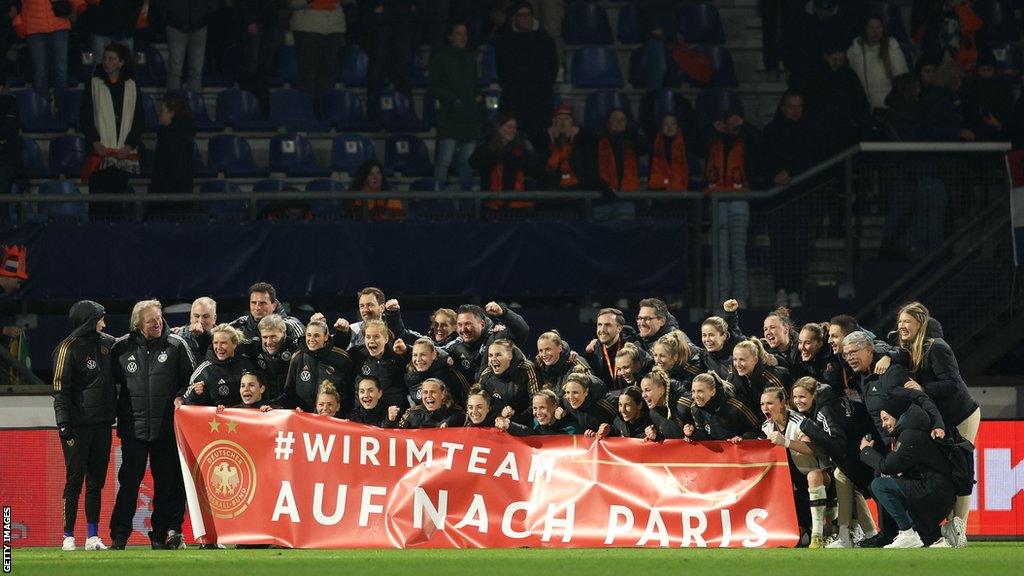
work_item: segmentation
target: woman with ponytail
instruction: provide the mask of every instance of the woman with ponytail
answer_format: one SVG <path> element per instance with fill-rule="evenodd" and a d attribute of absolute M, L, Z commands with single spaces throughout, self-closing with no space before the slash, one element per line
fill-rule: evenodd
<path fill-rule="evenodd" d="M 692 402 L 691 412 L 694 423 L 683 425 L 684 436 L 692 440 L 726 440 L 733 443 L 737 443 L 744 439 L 754 439 L 760 437 L 760 418 L 742 402 L 733 396 L 731 385 L 722 380 L 714 371 L 696 376 L 691 384 Z"/>
<path fill-rule="evenodd" d="M 645 437 L 650 440 L 671 439 L 683 439 L 683 425 L 693 422 L 690 413 L 692 402 L 681 384 L 671 379 L 663 369 L 655 367 L 646 375 L 640 381 L 641 396 L 649 411 L 652 425 L 645 429 Z"/>

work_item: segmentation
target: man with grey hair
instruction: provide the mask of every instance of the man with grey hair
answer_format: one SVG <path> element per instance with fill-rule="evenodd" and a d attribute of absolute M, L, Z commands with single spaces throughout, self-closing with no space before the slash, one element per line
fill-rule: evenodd
<path fill-rule="evenodd" d="M 293 354 L 298 350 L 299 340 L 289 334 L 286 321 L 279 314 L 271 314 L 260 320 L 258 327 L 260 334 L 260 339 L 251 341 L 244 345 L 248 349 L 244 352 L 252 361 L 264 376 L 263 383 L 266 387 L 265 399 L 275 400 L 283 394 L 289 366 Z"/>
<path fill-rule="evenodd" d="M 182 337 L 191 347 L 195 358 L 202 358 L 212 343 L 212 337 L 210 332 L 217 323 L 217 302 L 210 297 L 204 296 L 197 299 L 191 304 L 189 325 L 172 328 L 172 332 Z"/>
<path fill-rule="evenodd" d="M 121 442 L 121 464 L 118 474 L 119 487 L 110 523 L 113 550 L 124 549 L 133 531 L 139 489 L 148 461 L 154 478 L 152 525 L 149 535 L 153 549 L 175 549 L 184 547 L 181 531 L 184 513 L 184 490 L 173 426 L 173 413 L 176 403 L 183 395 L 196 364 L 192 349 L 182 337 L 171 333 L 162 316 L 162 304 L 156 300 L 144 300 L 135 304 L 131 313 L 130 332 L 116 341 L 111 350 L 113 379 L 118 391 L 117 418 L 117 432 Z"/>

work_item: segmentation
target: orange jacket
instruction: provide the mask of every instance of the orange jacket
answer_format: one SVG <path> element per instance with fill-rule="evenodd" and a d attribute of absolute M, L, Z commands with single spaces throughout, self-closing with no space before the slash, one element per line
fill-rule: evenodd
<path fill-rule="evenodd" d="M 22 8 L 20 13 L 16 18 L 20 18 L 25 35 L 55 32 L 61 30 L 69 30 L 71 26 L 70 18 L 61 18 L 56 16 L 53 11 L 50 0 L 21 0 Z M 86 0 L 69 0 L 74 11 L 80 14 L 86 9 Z M 15 22 L 16 29 L 19 23 Z"/>

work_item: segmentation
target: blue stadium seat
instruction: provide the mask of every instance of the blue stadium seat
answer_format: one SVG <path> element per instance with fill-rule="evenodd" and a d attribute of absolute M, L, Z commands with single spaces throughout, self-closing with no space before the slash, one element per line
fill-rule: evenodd
<path fill-rule="evenodd" d="M 683 118 L 681 112 L 677 107 L 677 99 L 683 97 L 679 92 L 668 89 L 663 89 L 656 92 L 652 99 L 653 107 L 651 117 L 649 121 L 658 124 L 649 126 L 645 125 L 640 127 L 648 134 L 655 134 L 660 128 L 660 122 L 664 115 L 670 113 L 674 113 L 682 129 Z M 641 114 L 641 123 L 644 123 L 643 114 Z"/>
<path fill-rule="evenodd" d="M 270 81 L 271 86 L 281 86 L 285 84 L 294 86 L 297 80 L 298 66 L 297 50 L 294 45 L 281 44 L 278 49 L 275 56 L 275 75 Z"/>
<path fill-rule="evenodd" d="M 207 165 L 207 164 L 203 159 L 198 142 L 194 142 L 193 163 L 194 161 L 193 171 L 196 177 L 204 178 L 216 176 L 217 171 Z"/>
<path fill-rule="evenodd" d="M 734 87 L 738 86 L 738 82 L 731 54 L 725 47 L 713 45 L 696 45 L 695 50 L 707 56 L 711 60 L 712 76 L 710 86 L 719 87 Z M 684 74 L 681 77 L 692 85 L 701 85 Z"/>
<path fill-rule="evenodd" d="M 64 130 L 72 129 L 77 130 L 79 125 L 79 120 L 82 96 L 82 90 L 70 89 L 63 92 L 57 96 L 58 122 L 61 129 Z"/>
<path fill-rule="evenodd" d="M 705 2 L 699 3 L 682 3 L 677 8 L 677 17 L 679 24 L 679 30 L 682 34 L 685 41 L 692 44 L 697 43 L 705 43 L 720 44 L 726 42 L 725 33 L 718 9 L 712 4 Z"/>
<path fill-rule="evenodd" d="M 314 215 L 314 219 L 320 219 L 333 220 L 341 217 L 343 208 L 343 204 L 341 200 L 314 200 L 309 202 L 310 207 Z M 344 193 L 347 189 L 345 183 L 338 180 L 326 179 L 317 179 L 309 182 L 306 186 L 306 192 L 333 192 Z"/>
<path fill-rule="evenodd" d="M 613 49 L 606 47 L 586 47 L 576 50 L 573 54 L 571 62 L 571 78 L 573 86 L 582 87 L 620 87 L 624 84 L 619 66 L 618 57 Z"/>
<path fill-rule="evenodd" d="M 501 90 L 485 90 L 483 91 L 485 114 L 486 121 L 491 124 L 496 119 L 500 105 L 500 100 Z"/>
<path fill-rule="evenodd" d="M 481 85 L 488 85 L 498 83 L 498 78 L 496 60 L 496 52 L 494 46 L 490 45 L 484 45 L 480 47 L 479 60 L 479 73 Z"/>
<path fill-rule="evenodd" d="M 342 65 L 339 70 L 340 80 L 344 83 L 346 87 L 361 87 L 366 85 L 368 65 L 368 55 L 358 46 L 352 45 L 346 51 Z"/>
<path fill-rule="evenodd" d="M 697 96 L 695 106 L 697 112 L 706 122 L 713 122 L 719 118 L 724 112 L 730 109 L 742 108 L 742 104 L 738 95 L 731 90 L 720 88 L 711 88 L 702 92 Z"/>
<path fill-rule="evenodd" d="M 264 131 L 273 129 L 275 125 L 263 119 L 259 102 L 251 92 L 239 89 L 228 89 L 220 92 L 217 97 L 216 116 L 217 122 L 228 126 L 238 131 Z"/>
<path fill-rule="evenodd" d="M 646 55 L 645 48 L 642 46 L 635 49 L 631 52 L 629 63 L 628 76 L 629 83 L 636 88 L 646 88 Z M 663 82 L 663 86 L 674 87 L 679 87 L 682 83 L 682 78 L 681 73 L 670 57 L 667 61 L 667 70 Z"/>
<path fill-rule="evenodd" d="M 269 160 L 271 172 L 284 172 L 290 177 L 323 177 L 331 175 L 331 170 L 317 165 L 314 151 L 310 141 L 301 135 L 292 133 L 277 135 L 270 140 L 269 149 Z"/>
<path fill-rule="evenodd" d="M 55 137 L 49 143 L 49 158 L 48 162 L 51 173 L 64 175 L 70 177 L 80 177 L 85 154 L 85 139 L 77 134 L 68 134 Z"/>
<path fill-rule="evenodd" d="M 58 122 L 51 113 L 48 98 L 44 97 L 30 88 L 15 92 L 22 128 L 25 132 L 36 133 L 50 133 L 63 131 Z"/>
<path fill-rule="evenodd" d="M 157 110 L 155 102 L 152 97 L 148 93 L 140 91 L 138 101 L 142 104 L 145 121 L 144 132 L 155 132 L 159 126 L 159 122 Z"/>
<path fill-rule="evenodd" d="M 1021 77 L 1024 66 L 1020 48 L 1014 44 L 1008 43 L 990 43 L 989 48 L 995 57 L 997 74 L 1016 79 Z"/>
<path fill-rule="evenodd" d="M 377 98 L 368 102 L 368 115 L 372 122 L 387 131 L 418 131 L 422 129 L 422 123 L 416 114 L 412 101 L 404 94 L 391 90 L 382 90 Z"/>
<path fill-rule="evenodd" d="M 870 16 L 876 16 L 880 17 L 889 36 L 902 43 L 910 40 L 900 7 L 893 2 L 889 1 L 867 1 L 864 5 L 864 14 Z"/>
<path fill-rule="evenodd" d="M 369 124 L 363 104 L 359 97 L 355 92 L 348 90 L 332 90 L 321 94 L 321 105 L 324 118 L 340 131 L 361 131 L 369 129 Z"/>
<path fill-rule="evenodd" d="M 205 211 L 212 219 L 221 220 L 242 220 L 248 217 L 248 202 L 244 200 L 222 200 L 220 201 L 199 203 L 204 207 Z M 211 180 L 200 184 L 199 193 L 233 193 L 242 192 L 241 188 L 235 183 L 225 180 Z"/>
<path fill-rule="evenodd" d="M 585 1 L 574 1 L 567 4 L 565 8 L 565 16 L 562 23 L 562 32 L 565 42 L 570 45 L 593 44 L 611 44 L 613 40 L 611 28 L 607 13 L 604 9 L 593 2 Z"/>
<path fill-rule="evenodd" d="M 251 147 L 246 139 L 233 134 L 221 134 L 213 137 L 209 140 L 208 153 L 210 167 L 228 176 L 249 177 L 266 177 L 270 171 L 264 167 L 257 166 L 253 158 Z"/>
<path fill-rule="evenodd" d="M 48 202 L 37 204 L 37 213 L 49 220 L 61 220 L 84 221 L 88 219 L 88 211 L 86 202 Z M 39 194 L 62 194 L 70 197 L 82 195 L 81 191 L 70 181 L 51 180 L 41 184 L 38 190 Z"/>
<path fill-rule="evenodd" d="M 604 127 L 609 113 L 616 108 L 622 109 L 626 114 L 629 124 L 634 126 L 634 116 L 629 98 L 626 93 L 617 91 L 596 91 L 590 93 L 587 98 L 584 111 L 584 126 L 593 131 L 601 131 Z"/>
<path fill-rule="evenodd" d="M 320 132 L 329 131 L 330 128 L 328 124 L 317 119 L 314 112 L 313 103 L 309 96 L 299 90 L 288 88 L 272 91 L 270 98 L 270 110 L 269 119 L 272 124 L 283 127 L 291 131 L 309 131 Z"/>
<path fill-rule="evenodd" d="M 210 118 L 204 98 L 199 94 L 190 90 L 176 90 L 168 93 L 182 97 L 189 103 L 190 109 L 198 131 L 222 131 L 224 126 L 214 121 Z"/>
<path fill-rule="evenodd" d="M 618 42 L 625 44 L 633 44 L 642 43 L 644 39 L 638 28 L 637 10 L 634 4 L 630 3 L 623 6 L 618 13 L 617 28 Z"/>
<path fill-rule="evenodd" d="M 986 39 L 990 42 L 1014 42 L 1021 38 L 1020 28 L 1014 18 L 1014 10 L 1010 0 L 980 0 L 974 4 L 974 10 L 984 23 L 982 31 Z"/>
<path fill-rule="evenodd" d="M 332 144 L 332 157 L 331 166 L 334 171 L 346 171 L 350 176 L 354 176 L 360 165 L 366 160 L 376 158 L 376 153 L 373 143 L 366 137 L 356 134 L 344 134 L 334 137 Z"/>
<path fill-rule="evenodd" d="M 40 178 L 49 177 L 51 173 L 44 160 L 40 147 L 35 139 L 24 135 L 20 137 L 22 141 L 22 149 L 21 154 L 22 166 L 21 171 L 23 175 L 32 178 Z"/>
<path fill-rule="evenodd" d="M 433 175 L 433 166 L 425 143 L 418 137 L 411 135 L 394 135 L 387 138 L 385 150 L 385 166 L 397 173 L 407 177 L 426 177 Z"/>
<path fill-rule="evenodd" d="M 135 74 L 136 80 L 142 87 L 159 87 L 166 86 L 167 78 L 167 73 L 166 64 L 162 54 L 155 46 L 143 46 L 135 55 Z"/>

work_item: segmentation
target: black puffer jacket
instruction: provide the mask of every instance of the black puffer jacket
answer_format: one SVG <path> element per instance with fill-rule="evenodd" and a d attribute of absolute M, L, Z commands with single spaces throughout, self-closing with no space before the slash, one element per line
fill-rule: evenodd
<path fill-rule="evenodd" d="M 788 370 L 780 366 L 768 366 L 761 360 L 747 377 L 734 372 L 730 377 L 728 381 L 733 385 L 735 397 L 743 402 L 752 412 L 760 413 L 760 396 L 766 388 L 779 386 L 789 392 L 793 381 Z"/>
<path fill-rule="evenodd" d="M 288 370 L 288 374 L 282 395 L 278 403 L 285 408 L 299 408 L 306 412 L 315 412 L 318 390 L 325 379 L 333 384 L 341 397 L 340 412 L 345 413 L 352 409 L 354 398 L 354 387 L 351 380 L 352 370 L 352 362 L 348 353 L 343 349 L 327 345 L 315 351 L 310 351 L 302 341 L 297 352 L 292 355 Z"/>
<path fill-rule="evenodd" d="M 169 437 L 173 432 L 174 399 L 182 395 L 189 384 L 189 377 L 195 367 L 191 346 L 179 336 L 172 334 L 165 322 L 161 337 L 148 340 L 137 330 L 118 339 L 112 350 L 114 379 L 119 388 L 118 407 L 118 437 L 150 442 Z M 235 397 L 239 395 L 237 380 L 234 387 Z M 240 403 L 240 399 L 223 404 L 228 405 Z"/>
<path fill-rule="evenodd" d="M 223 361 L 219 360 L 212 349 L 208 351 L 204 360 L 195 370 L 188 382 L 188 389 L 184 395 L 185 403 L 191 405 L 198 405 L 215 406 L 220 405 L 229 406 L 241 403 L 240 390 L 240 381 L 244 372 L 256 372 L 256 369 L 248 358 L 243 355 L 241 345 L 236 350 L 235 355 Z M 194 386 L 199 382 L 203 382 L 203 393 L 197 393 Z"/>
<path fill-rule="evenodd" d="M 348 418 L 350 421 L 378 427 L 382 427 L 387 420 L 388 407 L 379 402 L 373 409 L 367 409 L 357 402 L 355 409 L 349 414 Z"/>
<path fill-rule="evenodd" d="M 408 409 L 397 424 L 385 418 L 383 427 L 392 428 L 396 427 L 412 429 L 425 428 L 440 428 L 442 424 L 446 427 L 461 427 L 465 420 L 465 414 L 454 407 L 442 407 L 433 411 L 427 410 L 422 404 Z"/>
<path fill-rule="evenodd" d="M 679 329 L 679 324 L 677 319 L 670 313 L 668 313 L 665 324 L 658 331 L 651 335 L 645 337 L 638 334 L 638 338 L 637 342 L 646 352 L 650 353 L 654 344 L 656 343 L 658 339 L 674 330 Z"/>
<path fill-rule="evenodd" d="M 393 351 L 393 342 L 389 341 L 385 346 L 384 352 L 380 358 L 373 357 L 367 350 L 365 345 L 354 348 L 350 351 L 355 380 L 350 388 L 354 389 L 360 378 L 368 376 L 377 379 L 383 393 L 380 403 L 387 407 L 397 406 L 403 411 L 409 407 L 408 393 L 405 381 L 405 371 L 406 363 L 404 358 Z"/>
<path fill-rule="evenodd" d="M 978 407 L 960 373 L 957 361 L 951 347 L 943 338 L 942 327 L 936 319 L 929 319 L 926 329 L 926 335 L 921 366 L 911 375 L 924 389 L 936 404 L 947 426 L 955 427 L 972 414 Z M 896 354 L 898 363 L 910 369 L 910 358 L 907 349 L 900 348 Z"/>
<path fill-rule="evenodd" d="M 486 364 L 488 346 L 495 341 L 501 339 L 507 339 L 522 347 L 529 336 L 530 328 L 522 316 L 512 310 L 504 303 L 499 303 L 503 313 L 495 317 L 489 317 L 484 331 L 478 339 L 472 342 L 464 342 L 461 337 L 451 342 L 445 349 L 455 359 L 455 368 L 461 371 L 468 382 L 477 382 Z M 505 328 L 494 329 L 501 325 Z"/>
<path fill-rule="evenodd" d="M 759 418 L 742 402 L 723 389 L 719 389 L 703 408 L 693 403 L 691 410 L 695 430 L 691 438 L 695 440 L 726 440 L 738 436 L 744 439 L 751 439 L 758 438 L 761 434 L 761 422 L 764 418 Z"/>
<path fill-rule="evenodd" d="M 874 425 L 863 403 L 851 400 L 844 394 L 840 395 L 829 385 L 821 384 L 810 410 L 803 414 L 805 418 L 800 425 L 800 431 L 810 438 L 816 450 L 821 449 L 855 484 L 864 495 L 870 495 L 870 484 L 874 474 L 859 458 L 861 439 L 868 435 L 875 436 Z"/>
<path fill-rule="evenodd" d="M 861 395 L 866 408 L 872 418 L 876 428 L 875 435 L 876 439 L 884 439 L 887 434 L 883 428 L 880 417 L 880 413 L 887 399 L 891 396 L 902 398 L 910 401 L 922 407 L 931 417 L 933 428 L 947 428 L 940 412 L 934 402 L 924 393 L 916 390 L 905 388 L 904 384 L 911 378 L 905 368 L 898 364 L 892 364 L 884 374 L 880 375 L 874 374 L 874 365 L 882 355 L 876 352 L 869 373 L 861 375 L 860 385 L 862 390 Z"/>
<path fill-rule="evenodd" d="M 539 389 L 538 382 L 534 366 L 530 361 L 526 359 L 520 350 L 517 348 L 513 350 L 513 357 L 508 368 L 500 374 L 495 374 L 490 367 L 484 368 L 479 381 L 483 389 L 491 398 L 492 414 L 500 414 L 504 406 L 511 406 L 515 412 L 512 420 L 521 424 L 528 425 L 532 419 L 531 398 Z"/>
<path fill-rule="evenodd" d="M 450 396 L 457 405 L 464 406 L 468 392 L 469 384 L 460 370 L 456 370 L 448 365 L 449 355 L 443 350 L 437 349 L 438 355 L 425 372 L 418 372 L 411 362 L 406 366 L 405 381 L 409 397 L 415 406 L 421 404 L 420 387 L 425 380 L 433 378 L 440 380 L 445 384 Z"/>
<path fill-rule="evenodd" d="M 258 328 L 259 320 L 254 319 L 251 314 L 246 314 L 231 322 L 230 325 L 243 332 L 246 342 L 259 341 L 261 336 Z M 303 340 L 305 335 L 305 325 L 296 318 L 290 316 L 284 311 L 280 302 L 276 302 L 276 310 L 274 313 L 280 315 L 286 326 L 286 334 L 287 338 L 297 340 Z"/>
<path fill-rule="evenodd" d="M 115 420 L 117 395 L 113 377 L 110 352 L 114 342 L 114 337 L 96 331 L 96 324 L 105 314 L 105 308 L 96 302 L 85 300 L 72 305 L 69 314 L 69 322 L 73 332 L 53 351 L 53 390 L 55 417 L 58 428 L 101 425 L 110 426 Z"/>
<path fill-rule="evenodd" d="M 884 475 L 896 476 L 905 495 L 908 506 L 916 525 L 919 521 L 933 531 L 953 507 L 956 496 L 950 473 L 948 462 L 930 435 L 931 426 L 928 414 L 918 406 L 912 404 L 898 420 L 896 427 L 890 435 L 897 439 L 897 449 L 884 455 L 872 447 L 865 448 L 860 454 L 862 461 Z"/>
<path fill-rule="evenodd" d="M 293 356 L 299 350 L 299 344 L 297 340 L 290 338 L 286 335 L 276 353 L 272 354 L 266 351 L 259 339 L 246 344 L 246 354 L 261 373 L 266 390 L 265 396 L 270 399 L 278 399 L 283 393 L 287 379 L 290 362 Z"/>

